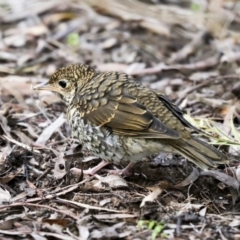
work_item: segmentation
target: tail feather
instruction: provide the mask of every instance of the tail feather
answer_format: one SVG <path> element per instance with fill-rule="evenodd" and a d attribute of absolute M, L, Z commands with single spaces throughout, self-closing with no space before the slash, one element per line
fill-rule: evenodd
<path fill-rule="evenodd" d="M 170 144 L 178 153 L 182 155 L 190 161 L 192 162 L 202 169 L 205 170 L 209 168 L 214 168 L 218 164 L 227 164 L 228 160 L 226 156 L 221 152 L 212 146 L 200 140 L 195 138 L 190 138 L 192 139 L 185 140 L 181 139 L 180 142 L 178 139 L 175 144 Z"/>

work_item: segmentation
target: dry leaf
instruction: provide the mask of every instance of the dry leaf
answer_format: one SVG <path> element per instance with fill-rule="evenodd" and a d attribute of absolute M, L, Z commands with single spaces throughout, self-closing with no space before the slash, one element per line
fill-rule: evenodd
<path fill-rule="evenodd" d="M 11 198 L 11 196 L 9 192 L 10 191 L 5 190 L 0 187 L 0 204 L 2 204 L 6 202 L 9 202 Z"/>
<path fill-rule="evenodd" d="M 240 183 L 234 178 L 222 172 L 211 170 L 205 170 L 200 173 L 201 176 L 211 176 L 224 183 L 225 184 L 234 188 L 237 190 L 239 190 Z"/>
<path fill-rule="evenodd" d="M 58 128 L 62 126 L 65 121 L 64 114 L 62 113 L 59 117 L 46 128 L 44 130 L 39 137 L 35 143 L 38 144 L 43 145 L 47 144 L 46 143 L 52 135 Z"/>
<path fill-rule="evenodd" d="M 95 177 L 99 180 L 94 186 L 98 188 L 113 188 L 128 187 L 128 185 L 127 183 L 121 176 L 113 174 L 110 174 L 105 177 L 102 177 L 98 175 L 95 175 Z"/>
<path fill-rule="evenodd" d="M 141 203 L 140 206 L 141 207 L 143 207 L 147 201 L 153 202 L 151 201 L 153 201 L 162 193 L 163 189 L 159 188 L 155 188 L 150 194 L 145 197 L 144 198 Z"/>
<path fill-rule="evenodd" d="M 180 183 L 177 184 L 173 187 L 183 187 L 187 186 L 191 184 L 198 179 L 198 178 L 200 174 L 198 170 L 196 169 L 198 168 L 193 168 L 193 170 L 189 176 Z"/>
<path fill-rule="evenodd" d="M 56 159 L 55 158 L 54 173 L 53 171 L 54 175 L 54 178 L 57 179 L 62 179 L 66 174 L 66 170 L 64 157 L 64 153 L 62 152 L 60 152 L 60 153 Z"/>

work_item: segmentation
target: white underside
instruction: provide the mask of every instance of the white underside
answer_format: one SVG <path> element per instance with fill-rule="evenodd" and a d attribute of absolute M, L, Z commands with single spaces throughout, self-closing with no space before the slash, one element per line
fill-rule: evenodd
<path fill-rule="evenodd" d="M 127 161 L 136 162 L 140 160 L 145 157 L 161 152 L 173 152 L 172 148 L 162 144 L 157 140 L 153 140 L 138 138 L 126 137 L 122 140 L 121 136 L 112 134 L 106 129 L 101 128 L 93 126 L 89 124 L 85 125 L 81 118 L 72 118 L 75 120 L 69 124 L 72 126 L 75 137 L 77 137 L 82 144 L 84 144 L 87 149 L 95 155 L 105 160 L 110 161 L 118 162 Z"/>

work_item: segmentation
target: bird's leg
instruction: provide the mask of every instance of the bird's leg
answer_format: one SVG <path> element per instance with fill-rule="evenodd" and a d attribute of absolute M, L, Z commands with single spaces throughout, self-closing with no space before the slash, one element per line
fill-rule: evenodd
<path fill-rule="evenodd" d="M 104 169 L 104 171 L 105 171 L 112 174 L 121 175 L 128 176 L 132 174 L 132 170 L 133 166 L 137 163 L 133 162 L 131 162 L 123 169 L 116 169 L 112 170 Z"/>
<path fill-rule="evenodd" d="M 96 166 L 87 170 L 83 170 L 76 168 L 72 168 L 71 171 L 75 176 L 81 175 L 82 173 L 86 175 L 94 175 L 100 170 L 107 165 L 110 164 L 108 161 L 105 161 L 103 160 Z M 132 169 L 135 164 L 134 162 L 130 162 L 124 169 L 115 169 L 113 170 L 103 169 L 103 171 L 113 174 L 120 175 L 128 176 L 132 174 Z"/>
<path fill-rule="evenodd" d="M 83 173 L 89 175 L 94 175 L 100 170 L 104 167 L 110 163 L 108 161 L 104 161 L 104 160 L 102 161 L 96 166 L 87 170 L 83 170 Z"/>

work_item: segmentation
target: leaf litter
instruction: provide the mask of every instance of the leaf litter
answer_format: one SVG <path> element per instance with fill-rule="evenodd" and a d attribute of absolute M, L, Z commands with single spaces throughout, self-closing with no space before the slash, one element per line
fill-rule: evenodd
<path fill-rule="evenodd" d="M 193 239 L 239 239 L 239 233 L 239 180 L 240 124 L 239 85 L 240 36 L 238 28 L 240 22 L 238 1 L 222 0 L 203 1 L 101 0 L 42 1 L 36 0 L 0 0 L 0 156 L 0 238 L 17 239 L 33 238 L 38 239 L 145 239 L 170 238 Z M 64 113 L 66 108 L 54 94 L 45 91 L 37 93 L 32 90 L 33 86 L 48 79 L 56 69 L 71 63 L 88 63 L 100 71 L 122 71 L 133 75 L 145 85 L 167 95 L 186 112 L 185 117 L 193 125 L 202 130 L 197 136 L 225 151 L 230 160 L 230 164 L 206 171 L 200 171 L 180 156 L 164 157 L 151 156 L 152 161 L 140 161 L 134 169 L 134 174 L 125 178 L 101 172 L 95 176 L 84 175 L 82 169 L 88 169 L 96 165 L 100 160 L 91 154 L 72 137 L 70 128 L 65 121 Z M 73 173 L 74 168 L 80 171 L 77 178 Z"/>

